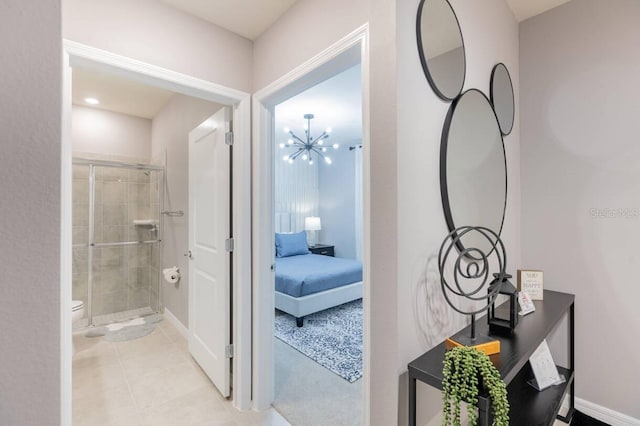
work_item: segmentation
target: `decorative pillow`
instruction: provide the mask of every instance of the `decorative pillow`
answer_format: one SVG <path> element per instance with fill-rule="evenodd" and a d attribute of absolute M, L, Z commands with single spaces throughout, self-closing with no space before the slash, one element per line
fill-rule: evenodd
<path fill-rule="evenodd" d="M 287 257 L 291 256 L 309 254 L 305 230 L 298 233 L 284 234 L 275 233 L 276 257 Z"/>

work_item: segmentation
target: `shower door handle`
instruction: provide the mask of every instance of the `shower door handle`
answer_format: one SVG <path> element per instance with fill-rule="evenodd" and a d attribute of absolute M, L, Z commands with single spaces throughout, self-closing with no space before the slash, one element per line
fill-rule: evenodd
<path fill-rule="evenodd" d="M 185 254 L 184 252 L 184 256 L 191 260 L 193 259 L 192 251 L 190 250 L 188 250 Z"/>

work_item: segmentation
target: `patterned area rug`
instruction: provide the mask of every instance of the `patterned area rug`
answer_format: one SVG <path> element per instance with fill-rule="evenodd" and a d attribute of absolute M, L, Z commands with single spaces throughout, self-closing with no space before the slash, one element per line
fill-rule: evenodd
<path fill-rule="evenodd" d="M 125 322 L 114 323 L 106 326 L 94 328 L 85 334 L 86 337 L 97 337 L 104 336 L 105 340 L 113 342 L 119 342 L 138 339 L 150 334 L 154 330 L 156 326 L 155 324 L 163 320 L 161 315 L 152 315 L 151 316 L 141 317 Z"/>
<path fill-rule="evenodd" d="M 275 328 L 276 337 L 331 371 L 335 373 L 351 383 L 362 377 L 362 299 L 351 302 L 304 317 L 304 327 L 297 327 L 294 317 L 276 309 Z"/>

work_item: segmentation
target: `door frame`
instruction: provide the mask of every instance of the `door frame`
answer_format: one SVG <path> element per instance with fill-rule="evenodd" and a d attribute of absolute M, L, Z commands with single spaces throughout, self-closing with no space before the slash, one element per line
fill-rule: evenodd
<path fill-rule="evenodd" d="M 72 87 L 70 67 L 77 66 L 92 68 L 135 80 L 179 93 L 233 107 L 233 120 L 234 142 L 233 171 L 251 170 L 251 95 L 247 93 L 110 52 L 65 39 L 63 43 L 63 68 L 61 184 L 61 273 L 60 298 L 61 360 L 61 416 L 63 425 L 71 425 L 72 411 L 72 348 L 71 309 L 72 287 L 71 283 L 72 241 L 71 199 L 72 183 L 71 99 Z M 235 349 L 232 365 L 232 403 L 238 410 L 248 410 L 251 406 L 251 356 L 252 352 L 251 325 L 251 255 L 251 173 L 233 173 L 232 178 L 234 192 L 232 196 L 235 247 L 234 248 L 232 306 L 232 337 Z"/>
<path fill-rule="evenodd" d="M 273 126 L 275 105 L 357 64 L 361 64 L 362 87 L 363 165 L 363 366 L 363 381 L 364 397 L 363 424 L 369 424 L 370 388 L 370 350 L 371 346 L 370 307 L 370 177 L 369 58 L 369 35 L 368 24 L 364 24 L 325 50 L 254 94 L 253 99 L 253 204 L 254 208 L 253 225 L 253 269 L 254 273 L 253 338 L 254 357 L 253 362 L 253 397 L 254 409 L 261 410 L 268 408 L 274 400 L 274 315 L 275 303 L 273 262 L 274 258 L 274 156 L 275 134 Z"/>

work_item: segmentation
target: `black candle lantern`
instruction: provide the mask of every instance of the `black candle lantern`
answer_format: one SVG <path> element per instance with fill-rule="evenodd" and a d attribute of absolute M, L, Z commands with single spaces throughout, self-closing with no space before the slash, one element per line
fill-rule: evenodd
<path fill-rule="evenodd" d="M 509 274 L 504 274 L 501 281 L 499 274 L 493 274 L 495 278 L 489 286 L 490 293 L 495 286 L 499 286 L 498 294 L 505 295 L 509 298 L 508 302 L 496 307 L 495 304 L 495 297 L 491 303 L 487 315 L 490 333 L 505 335 L 511 335 L 514 331 L 518 322 L 517 296 L 518 292 L 514 285 L 509 280 L 513 276 Z"/>

